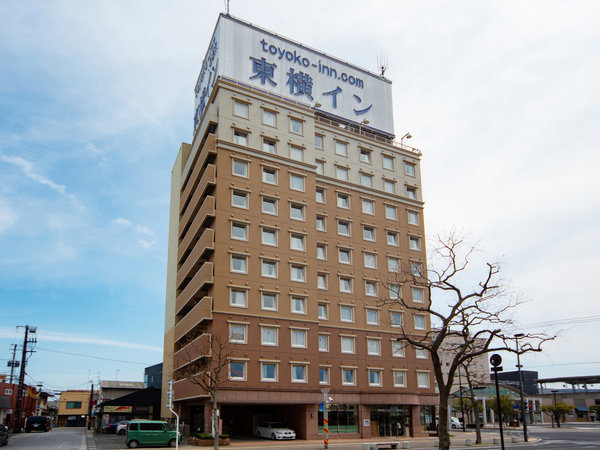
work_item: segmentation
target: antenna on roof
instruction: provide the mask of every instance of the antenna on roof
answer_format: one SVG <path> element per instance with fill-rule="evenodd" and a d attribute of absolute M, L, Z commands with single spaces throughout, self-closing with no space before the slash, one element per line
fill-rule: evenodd
<path fill-rule="evenodd" d="M 383 78 L 388 67 L 387 54 L 382 49 L 377 57 L 377 66 L 380 73 L 380 76 Z"/>
<path fill-rule="evenodd" d="M 223 0 L 225 1 L 226 11 L 226 15 L 229 15 L 229 6 L 230 0 Z"/>

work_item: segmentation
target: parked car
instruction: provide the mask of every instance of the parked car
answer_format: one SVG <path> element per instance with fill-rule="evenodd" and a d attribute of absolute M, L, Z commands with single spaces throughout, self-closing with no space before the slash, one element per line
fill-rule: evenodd
<path fill-rule="evenodd" d="M 259 438 L 269 438 L 273 440 L 292 439 L 292 440 L 296 438 L 296 433 L 292 429 L 285 427 L 282 423 L 278 422 L 263 422 L 258 425 L 256 432 L 256 436 Z"/>
<path fill-rule="evenodd" d="M 450 417 L 450 424 L 452 429 L 460 429 L 462 428 L 462 424 L 458 418 L 456 417 Z"/>
<path fill-rule="evenodd" d="M 178 437 L 178 431 L 169 429 L 167 422 L 151 420 L 131 420 L 128 425 L 127 430 L 126 445 L 130 448 L 136 448 L 140 446 L 164 446 L 175 447 Z"/>
<path fill-rule="evenodd" d="M 116 433 L 117 426 L 119 425 L 119 422 L 115 422 L 113 423 L 107 423 L 104 427 L 103 429 L 105 433 L 109 433 L 112 434 Z"/>
<path fill-rule="evenodd" d="M 125 435 L 127 431 L 127 427 L 129 423 L 129 421 L 122 421 L 117 425 L 116 430 L 116 434 L 121 435 Z"/>
<path fill-rule="evenodd" d="M 31 416 L 26 419 L 25 428 L 26 432 L 37 431 L 41 431 L 48 432 L 52 427 L 50 418 L 46 416 Z"/>
<path fill-rule="evenodd" d="M 0 445 L 7 445 L 8 443 L 9 434 L 8 429 L 7 427 L 1 424 L 0 425 Z"/>

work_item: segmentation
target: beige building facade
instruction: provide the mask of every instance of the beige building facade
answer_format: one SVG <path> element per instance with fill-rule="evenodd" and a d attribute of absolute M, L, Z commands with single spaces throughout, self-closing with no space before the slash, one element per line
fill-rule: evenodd
<path fill-rule="evenodd" d="M 429 316 L 413 316 L 385 300 L 398 295 L 416 302 L 427 303 L 426 292 L 401 281 L 403 271 L 426 267 L 419 150 L 396 144 L 392 137 L 357 123 L 322 113 L 313 105 L 274 95 L 238 80 L 218 77 L 190 144 L 182 143 L 172 173 L 163 377 L 163 393 L 169 379 L 174 379 L 174 408 L 193 430 L 211 431 L 211 398 L 186 377 L 205 368 L 211 342 L 225 342 L 227 351 L 227 381 L 221 385 L 218 398 L 223 433 L 235 435 L 253 435 L 259 421 L 278 420 L 293 428 L 301 440 L 323 437 L 323 408 L 328 408 L 330 438 L 412 435 L 423 435 L 428 415 L 436 401 L 431 363 L 424 355 L 397 342 L 399 326 L 418 334 L 430 329 Z M 171 416 L 163 401 L 163 417 Z M 326 406 L 322 389 L 328 389 Z"/>

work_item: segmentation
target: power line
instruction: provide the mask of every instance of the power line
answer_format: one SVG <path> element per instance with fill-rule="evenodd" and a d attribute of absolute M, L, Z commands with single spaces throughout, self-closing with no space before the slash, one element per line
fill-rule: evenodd
<path fill-rule="evenodd" d="M 544 326 L 555 326 L 576 324 L 592 322 L 600 321 L 600 315 L 593 316 L 589 316 L 573 318 L 565 319 L 561 319 L 543 322 L 534 323 L 522 325 L 521 328 L 528 328 Z"/>
<path fill-rule="evenodd" d="M 83 357 L 101 360 L 113 362 L 125 363 L 129 364 L 140 365 L 146 367 L 150 365 L 149 363 L 145 363 L 129 361 L 107 358 L 100 357 L 91 355 L 76 353 L 60 351 L 37 347 L 38 350 L 41 350 L 56 353 Z"/>
<path fill-rule="evenodd" d="M 537 366 L 533 366 L 530 368 L 540 368 L 547 367 L 562 366 L 579 365 L 596 364 L 600 364 L 600 361 L 594 361 L 590 362 L 583 362 L 571 363 L 553 364 Z"/>

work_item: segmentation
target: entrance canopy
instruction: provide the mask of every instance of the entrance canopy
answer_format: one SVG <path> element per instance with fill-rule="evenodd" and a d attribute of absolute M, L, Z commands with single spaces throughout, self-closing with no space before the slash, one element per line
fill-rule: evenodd
<path fill-rule="evenodd" d="M 554 378 L 538 379 L 534 381 L 540 384 L 549 383 L 563 383 L 573 385 L 579 385 L 600 384 L 600 375 L 596 375 L 594 376 L 578 376 L 562 377 Z"/>

